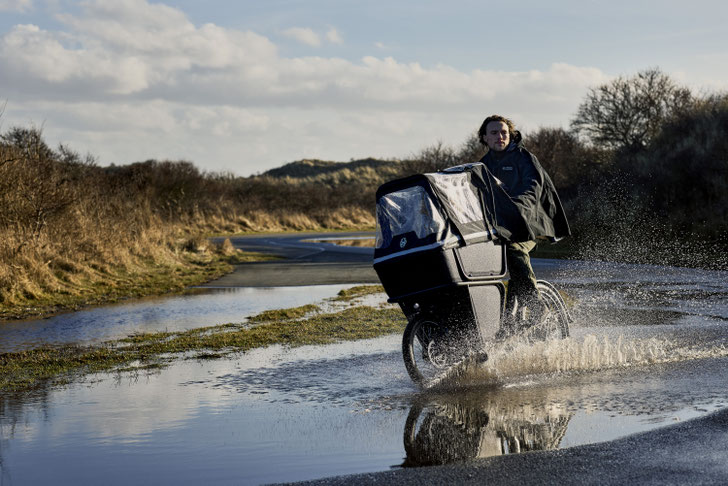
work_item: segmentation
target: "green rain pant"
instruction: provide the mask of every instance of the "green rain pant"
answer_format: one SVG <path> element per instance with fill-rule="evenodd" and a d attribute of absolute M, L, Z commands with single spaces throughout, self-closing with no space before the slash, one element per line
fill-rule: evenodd
<path fill-rule="evenodd" d="M 539 294 L 536 285 L 536 277 L 531 265 L 529 253 L 536 247 L 536 241 L 527 241 L 523 242 L 509 243 L 506 247 L 506 257 L 508 269 L 510 273 L 506 303 L 506 313 L 513 310 L 517 298 L 519 305 L 527 305 L 539 298 Z"/>

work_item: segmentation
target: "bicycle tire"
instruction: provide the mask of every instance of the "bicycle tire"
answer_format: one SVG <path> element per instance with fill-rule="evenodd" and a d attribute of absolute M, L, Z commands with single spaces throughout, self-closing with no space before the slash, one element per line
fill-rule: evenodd
<path fill-rule="evenodd" d="M 570 334 L 570 327 L 571 317 L 564 301 L 561 295 L 558 291 L 549 281 L 537 280 L 537 288 L 542 299 L 551 313 L 552 319 L 549 325 L 551 331 L 547 337 L 548 338 L 566 339 Z"/>
<path fill-rule="evenodd" d="M 438 322 L 428 317 L 416 317 L 408 323 L 403 334 L 402 349 L 405 366 L 412 381 L 420 387 L 424 387 L 439 374 L 446 369 L 450 361 L 444 335 L 444 330 Z"/>

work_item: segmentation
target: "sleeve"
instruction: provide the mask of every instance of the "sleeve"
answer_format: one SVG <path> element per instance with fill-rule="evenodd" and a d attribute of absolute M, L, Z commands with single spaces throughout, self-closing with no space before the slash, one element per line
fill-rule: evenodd
<path fill-rule="evenodd" d="M 512 190 L 510 196 L 519 207 L 527 214 L 537 210 L 543 188 L 544 179 L 538 163 L 533 155 L 526 152 L 519 162 L 519 182 Z"/>

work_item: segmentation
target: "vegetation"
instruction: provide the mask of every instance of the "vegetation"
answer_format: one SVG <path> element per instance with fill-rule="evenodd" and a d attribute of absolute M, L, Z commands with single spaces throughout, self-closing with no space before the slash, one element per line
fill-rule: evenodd
<path fill-rule="evenodd" d="M 31 297 L 25 295 L 15 301 L 0 306 L 0 319 L 15 319 L 52 314 L 65 310 L 77 310 L 86 306 L 110 303 L 143 296 L 185 292 L 188 288 L 217 278 L 231 271 L 234 264 L 252 260 L 257 261 L 272 258 L 266 255 L 238 252 L 232 255 L 227 255 L 218 247 L 211 247 L 211 251 L 199 252 L 180 251 L 176 261 L 166 264 L 160 264 L 148 259 L 139 259 L 132 268 L 109 264 L 104 272 L 94 273 L 94 269 L 85 269 L 90 275 L 78 277 L 68 288 Z"/>
<path fill-rule="evenodd" d="M 307 314 L 317 311 L 320 309 L 317 305 L 312 304 L 308 304 L 303 306 L 285 309 L 276 309 L 264 311 L 256 316 L 249 318 L 249 322 L 261 322 L 281 320 L 289 320 L 302 318 Z"/>
<path fill-rule="evenodd" d="M 692 108 L 694 100 L 689 88 L 679 86 L 668 76 L 655 67 L 641 72 L 630 78 L 619 77 L 611 82 L 589 90 L 585 99 L 579 107 L 571 125 L 576 132 L 583 135 L 594 145 L 617 150 L 627 148 L 631 150 L 643 148 L 650 144 L 661 131 L 664 124 Z"/>
<path fill-rule="evenodd" d="M 211 245 L 205 236 L 214 233 L 295 229 L 330 229 L 372 226 L 372 216 L 364 201 L 340 200 L 333 190 L 322 190 L 317 181 L 291 181 L 268 177 L 236 178 L 229 175 L 202 173 L 189 162 L 149 161 L 124 166 L 98 167 L 91 156 L 83 157 L 62 145 L 55 151 L 46 145 L 39 130 L 15 127 L 0 136 L 0 319 L 23 317 L 128 297 L 176 291 L 217 277 L 231 270 L 231 264 L 264 257 L 236 251 L 228 240 L 221 245 Z M 361 184 L 378 185 L 363 178 Z"/>
<path fill-rule="evenodd" d="M 378 308 L 359 306 L 332 313 L 319 313 L 315 306 L 262 313 L 250 319 L 248 324 L 231 324 L 190 330 L 185 332 L 141 334 L 96 346 L 48 346 L 19 352 L 0 354 L 0 391 L 28 390 L 40 386 L 64 383 L 83 374 L 105 371 L 128 371 L 160 368 L 179 356 L 191 359 L 203 359 L 216 358 L 276 344 L 292 347 L 316 344 L 326 344 L 346 340 L 364 339 L 403 331 L 406 321 L 400 310 L 392 307 Z"/>
<path fill-rule="evenodd" d="M 340 290 L 337 296 L 334 300 L 337 301 L 345 301 L 373 294 L 384 293 L 384 288 L 380 285 L 362 285 Z"/>
<path fill-rule="evenodd" d="M 150 160 L 123 166 L 99 167 L 91 155 L 82 156 L 63 145 L 54 150 L 46 145 L 38 129 L 15 127 L 0 135 L 0 318 L 15 317 L 130 296 L 171 291 L 220 275 L 242 257 L 229 245 L 217 248 L 209 244 L 206 235 L 244 232 L 296 230 L 374 229 L 374 193 L 386 180 L 480 159 L 485 151 L 473 132 L 458 149 L 437 143 L 403 160 L 386 161 L 370 159 L 341 163 L 313 160 L 298 161 L 252 177 L 200 172 L 191 162 Z M 568 128 L 543 127 L 524 135 L 524 144 L 535 153 L 556 184 L 575 236 L 553 247 L 539 247 L 540 254 L 577 256 L 581 258 L 692 265 L 727 268 L 728 230 L 728 94 L 695 95 L 655 68 L 590 89 Z"/>
<path fill-rule="evenodd" d="M 599 89 L 599 93 L 613 92 L 624 93 L 623 99 L 587 97 L 572 124 L 578 133 L 586 126 L 583 114 L 596 111 L 611 112 L 614 125 L 623 127 L 626 135 L 620 139 L 612 136 L 613 130 L 601 130 L 598 124 L 591 125 L 587 142 L 581 142 L 582 150 L 593 151 L 595 163 L 589 164 L 590 158 L 582 158 L 587 165 L 581 181 L 574 180 L 567 189 L 567 209 L 576 231 L 572 244 L 583 258 L 727 268 L 728 230 L 728 106 L 728 95 L 720 94 L 699 97 L 676 85 L 658 71 L 651 69 L 627 79 L 619 78 Z"/>

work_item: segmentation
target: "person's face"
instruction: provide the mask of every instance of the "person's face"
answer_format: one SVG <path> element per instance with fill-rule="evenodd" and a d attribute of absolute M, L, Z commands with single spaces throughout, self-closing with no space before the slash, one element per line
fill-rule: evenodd
<path fill-rule="evenodd" d="M 484 139 L 486 144 L 490 150 L 501 151 L 507 147 L 510 141 L 509 129 L 506 123 L 499 121 L 492 121 L 487 124 Z"/>

